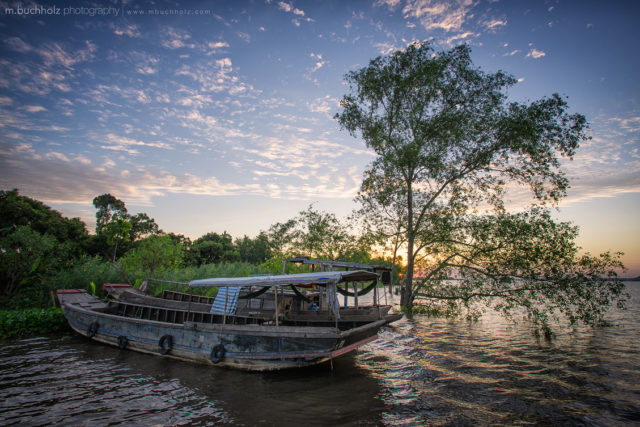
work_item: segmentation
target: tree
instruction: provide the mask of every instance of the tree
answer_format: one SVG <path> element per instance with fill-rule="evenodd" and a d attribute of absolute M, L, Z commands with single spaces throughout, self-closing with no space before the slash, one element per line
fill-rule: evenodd
<path fill-rule="evenodd" d="M 255 238 L 251 238 L 245 235 L 242 239 L 235 239 L 234 245 L 239 255 L 239 260 L 242 262 L 247 262 L 253 264 L 261 264 L 269 258 L 271 257 L 271 250 L 268 238 L 266 232 L 260 232 Z"/>
<path fill-rule="evenodd" d="M 17 188 L 9 191 L 0 190 L 0 233 L 3 229 L 7 232 L 14 230 L 19 226 L 29 226 L 32 230 L 41 234 L 47 234 L 53 237 L 61 244 L 69 244 L 69 256 L 78 256 L 83 253 L 88 239 L 88 233 L 84 223 L 78 218 L 69 219 L 37 200 L 19 194 Z"/>
<path fill-rule="evenodd" d="M 237 261 L 239 256 L 237 251 L 233 244 L 232 236 L 225 232 L 221 234 L 213 233 L 208 233 L 193 241 L 190 253 L 190 264 L 201 265 L 216 263 Z"/>
<path fill-rule="evenodd" d="M 468 46 L 460 46 L 445 52 L 436 52 L 427 44 L 412 44 L 402 51 L 370 61 L 368 66 L 347 74 L 350 91 L 341 101 L 342 111 L 335 116 L 341 126 L 355 136 L 361 136 L 377 156 L 365 173 L 357 199 L 362 205 L 361 213 L 374 231 L 384 237 L 399 236 L 407 256 L 406 274 L 400 303 L 409 310 L 419 296 L 460 306 L 472 306 L 475 302 L 484 301 L 508 314 L 517 307 L 524 307 L 535 320 L 542 322 L 555 310 L 590 324 L 601 322 L 602 308 L 613 301 L 624 302 L 623 284 L 617 280 L 614 269 L 622 267 L 618 255 L 605 254 L 601 258 L 580 257 L 573 241 L 577 232 L 567 224 L 553 222 L 547 210 L 536 206 L 557 203 L 566 193 L 568 181 L 560 166 L 560 158 L 571 158 L 581 142 L 585 140 L 586 118 L 579 114 L 569 114 L 566 100 L 556 95 L 526 104 L 507 101 L 506 91 L 517 80 L 504 72 L 489 74 L 473 67 Z M 531 206 L 521 214 L 508 213 L 504 201 L 507 188 L 514 185 L 531 190 Z M 463 279 L 454 286 L 442 281 L 450 276 Z M 423 280 L 414 280 L 417 270 Z M 589 292 L 592 287 L 598 289 L 597 295 Z"/>
<path fill-rule="evenodd" d="M 131 244 L 141 238 L 162 233 L 154 219 L 150 218 L 146 213 L 139 213 L 133 216 L 129 214 L 124 202 L 107 193 L 94 198 L 93 203 L 97 210 L 96 215 L 96 246 L 102 247 L 102 252 L 106 254 L 111 261 L 115 263 L 118 256 L 127 252 L 132 246 Z"/>
<path fill-rule="evenodd" d="M 106 193 L 95 197 L 93 201 L 94 206 L 97 210 L 96 215 L 96 234 L 100 234 L 102 230 L 108 223 L 113 222 L 119 219 L 128 219 L 128 213 L 124 202 L 118 199 L 110 194 Z"/>
<path fill-rule="evenodd" d="M 59 264 L 58 257 L 62 255 L 63 249 L 52 235 L 38 233 L 28 226 L 21 225 L 8 235 L 0 238 L 0 298 L 6 301 L 10 300 L 19 292 L 25 288 L 39 284 L 44 274 L 49 272 Z"/>
<path fill-rule="evenodd" d="M 370 248 L 366 239 L 361 239 L 354 235 L 347 224 L 340 220 L 333 214 L 314 209 L 313 205 L 309 205 L 306 210 L 299 212 L 298 216 L 283 223 L 277 223 L 271 226 L 267 234 L 272 252 L 280 258 L 302 255 L 317 258 L 362 262 L 367 262 L 369 258 Z"/>
<path fill-rule="evenodd" d="M 181 266 L 184 255 L 184 245 L 168 235 L 152 235 L 141 240 L 136 248 L 129 251 L 121 260 L 121 262 L 127 271 L 138 270 L 144 271 L 145 277 L 140 288 L 141 291 L 146 291 L 148 281 L 157 272 L 164 270 L 168 270 L 175 269 Z"/>

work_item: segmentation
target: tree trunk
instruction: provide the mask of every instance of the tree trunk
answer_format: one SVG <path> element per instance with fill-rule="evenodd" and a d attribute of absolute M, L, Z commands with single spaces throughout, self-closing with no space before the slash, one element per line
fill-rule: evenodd
<path fill-rule="evenodd" d="M 405 283 L 402 289 L 401 296 L 401 306 L 409 311 L 413 307 L 413 291 L 412 286 L 413 282 L 414 258 L 414 248 L 415 236 L 413 226 L 413 198 L 411 181 L 408 179 L 407 186 L 407 212 L 408 216 L 407 237 L 407 270 L 405 279 Z"/>

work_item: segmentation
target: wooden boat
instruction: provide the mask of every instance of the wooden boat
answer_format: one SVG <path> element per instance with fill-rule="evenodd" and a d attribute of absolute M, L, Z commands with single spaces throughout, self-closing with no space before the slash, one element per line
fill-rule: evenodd
<path fill-rule="evenodd" d="M 325 362 L 352 351 L 376 339 L 378 330 L 388 322 L 388 318 L 340 320 L 340 308 L 337 302 L 336 289 L 338 284 L 375 280 L 378 275 L 365 271 L 341 271 L 241 278 L 222 278 L 198 280 L 188 283 L 192 287 L 218 287 L 219 295 L 226 294 L 223 312 L 206 311 L 196 302 L 169 304 L 149 304 L 148 300 L 104 302 L 82 290 L 58 290 L 57 294 L 64 314 L 70 325 L 75 331 L 96 341 L 137 351 L 177 359 L 249 370 L 271 370 L 307 366 Z M 316 319 L 290 319 L 283 303 L 283 287 L 291 286 L 314 285 L 322 289 L 325 312 Z M 273 288 L 276 307 L 273 311 L 239 312 L 228 310 L 227 303 L 232 288 L 251 287 Z"/>
<path fill-rule="evenodd" d="M 165 290 L 157 296 L 152 296 L 137 290 L 127 284 L 103 284 L 103 290 L 108 297 L 118 301 L 153 306 L 171 308 L 184 308 L 188 306 L 191 311 L 198 312 L 209 312 L 216 298 L 169 290 Z M 322 322 L 330 324 L 331 320 L 328 312 L 319 301 L 318 310 L 310 310 L 309 306 L 316 303 L 303 295 L 299 295 L 292 291 L 280 290 L 280 310 L 283 316 L 290 320 L 300 323 L 304 321 L 317 323 Z M 338 323 L 345 323 L 360 324 L 375 320 L 385 319 L 388 324 L 403 317 L 401 313 L 389 313 L 391 305 L 371 305 L 371 306 L 349 307 L 340 307 Z M 245 298 L 253 293 L 249 288 L 240 294 L 237 306 L 236 314 L 252 317 L 271 318 L 275 316 L 275 292 L 266 292 L 253 298 Z"/>

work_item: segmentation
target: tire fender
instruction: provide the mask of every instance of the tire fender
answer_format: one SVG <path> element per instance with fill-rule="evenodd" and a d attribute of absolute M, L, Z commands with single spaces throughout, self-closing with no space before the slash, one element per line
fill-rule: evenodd
<path fill-rule="evenodd" d="M 211 351 L 210 358 L 211 362 L 215 364 L 219 363 L 225 356 L 226 354 L 226 350 L 223 344 L 219 344 L 215 346 L 214 346 Z"/>
<path fill-rule="evenodd" d="M 173 337 L 170 335 L 163 335 L 160 339 L 158 343 L 159 353 L 163 355 L 165 355 L 169 353 L 173 348 Z"/>

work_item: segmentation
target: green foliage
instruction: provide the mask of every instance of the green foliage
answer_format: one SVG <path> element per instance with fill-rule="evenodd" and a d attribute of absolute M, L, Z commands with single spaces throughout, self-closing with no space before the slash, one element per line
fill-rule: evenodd
<path fill-rule="evenodd" d="M 96 215 L 96 234 L 100 234 L 106 225 L 119 219 L 127 219 L 128 213 L 124 202 L 116 198 L 110 194 L 103 194 L 99 196 L 96 196 L 93 200 L 93 204 L 97 210 Z"/>
<path fill-rule="evenodd" d="M 171 237 L 164 235 L 153 235 L 141 240 L 136 247 L 128 252 L 121 260 L 126 269 L 133 270 L 142 270 L 151 274 L 158 270 L 173 270 L 181 267 L 184 254 L 184 247 L 179 243 L 175 243 Z"/>
<path fill-rule="evenodd" d="M 215 233 L 208 233 L 197 239 L 192 244 L 188 256 L 188 263 L 192 265 L 202 265 L 215 263 L 234 262 L 239 259 L 239 254 L 233 244 L 232 236 L 225 232 L 221 234 Z"/>
<path fill-rule="evenodd" d="M 106 255 L 113 262 L 133 247 L 135 242 L 143 237 L 160 234 L 161 231 L 155 221 L 145 213 L 139 213 L 133 216 L 129 214 L 124 202 L 109 194 L 104 194 L 94 198 L 93 203 L 97 210 L 96 215 L 96 237 L 92 243 L 93 253 Z"/>
<path fill-rule="evenodd" d="M 370 247 L 367 241 L 355 236 L 351 227 L 341 221 L 333 214 L 316 210 L 311 205 L 305 210 L 300 212 L 298 216 L 284 223 L 278 223 L 273 225 L 267 234 L 272 247 L 272 254 L 287 257 L 302 255 L 323 259 L 363 262 L 369 257 Z"/>
<path fill-rule="evenodd" d="M 566 101 L 556 94 L 527 104 L 507 102 L 507 90 L 517 79 L 502 72 L 490 74 L 473 67 L 468 46 L 460 46 L 445 52 L 434 52 L 428 45 L 417 43 L 390 55 L 373 59 L 367 67 L 351 72 L 345 77 L 351 90 L 341 101 L 342 112 L 335 116 L 340 125 L 354 136 L 360 136 L 377 155 L 365 173 L 357 200 L 361 203 L 360 218 L 374 240 L 396 253 L 402 246 L 406 251 L 406 275 L 400 303 L 410 310 L 416 298 L 429 298 L 429 310 L 448 312 L 463 311 L 481 300 L 508 315 L 517 307 L 526 309 L 534 321 L 543 323 L 556 312 L 591 325 L 600 323 L 603 311 L 612 301 L 624 302 L 623 286 L 613 271 L 623 268 L 618 256 L 580 257 L 574 242 L 577 230 L 568 224 L 553 222 L 548 211 L 536 206 L 558 202 L 565 194 L 569 183 L 560 167 L 560 158 L 573 156 L 580 143 L 585 140 L 586 118 L 578 114 L 569 114 Z M 519 214 L 508 214 L 504 204 L 505 192 L 514 184 L 531 191 L 531 207 Z M 455 286 L 444 280 L 450 277 L 458 277 L 463 280 Z M 417 271 L 423 279 L 413 280 Z M 439 301 L 440 307 L 433 307 L 433 301 Z"/>
<path fill-rule="evenodd" d="M 234 240 L 234 245 L 239 256 L 239 261 L 254 264 L 259 264 L 267 260 L 271 256 L 272 252 L 267 234 L 265 232 L 261 232 L 256 238 L 251 238 L 245 235 L 243 238 Z"/>
<path fill-rule="evenodd" d="M 94 283 L 96 287 L 95 293 L 100 296 L 102 292 L 102 285 L 105 283 L 121 283 L 122 279 L 112 264 L 96 256 L 83 256 L 77 260 L 69 267 L 51 274 L 46 281 L 47 294 L 49 290 L 54 291 L 57 289 L 84 289 L 90 292 L 92 291 L 91 283 Z"/>
<path fill-rule="evenodd" d="M 0 190 L 0 236 L 5 235 L 21 226 L 28 226 L 34 231 L 40 234 L 47 234 L 55 238 L 59 243 L 68 245 L 69 255 L 79 255 L 86 243 L 88 236 L 85 224 L 78 218 L 67 219 L 58 212 L 38 201 L 25 196 L 20 196 L 18 190 L 14 189 L 9 191 Z"/>
<path fill-rule="evenodd" d="M 46 309 L 31 309 L 15 311 L 0 311 L 0 339 L 19 338 L 62 332 L 68 329 L 67 321 L 59 308 L 50 308 Z"/>
<path fill-rule="evenodd" d="M 240 262 L 228 263 L 207 264 L 200 266 L 188 266 L 183 268 L 159 273 L 153 278 L 174 282 L 183 283 L 187 283 L 192 280 L 213 277 L 245 277 L 253 275 L 267 274 L 266 270 L 263 266 Z M 185 292 L 189 292 L 188 287 L 169 283 L 149 281 L 148 293 L 153 294 L 161 293 L 165 289 L 175 290 Z M 205 293 L 206 289 L 194 289 L 193 293 Z"/>
<path fill-rule="evenodd" d="M 43 235 L 34 231 L 28 226 L 19 226 L 12 233 L 0 238 L 0 297 L 4 306 L 14 297 L 30 285 L 42 283 L 44 276 L 51 271 L 59 262 L 59 257 L 63 256 L 64 249 L 60 248 L 56 251 L 56 238 L 47 234 Z"/>

